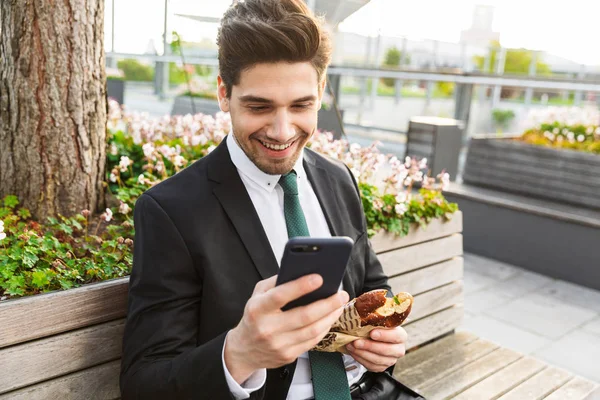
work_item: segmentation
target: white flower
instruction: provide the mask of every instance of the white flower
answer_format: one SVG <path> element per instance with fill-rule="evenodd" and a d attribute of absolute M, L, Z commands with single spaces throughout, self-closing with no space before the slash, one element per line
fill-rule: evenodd
<path fill-rule="evenodd" d="M 102 217 L 106 222 L 110 222 L 112 219 L 113 215 L 112 211 L 108 208 L 106 208 L 105 212 L 101 215 L 101 219 Z"/>
<path fill-rule="evenodd" d="M 126 156 L 121 156 L 119 164 L 119 168 L 121 172 L 126 172 L 129 166 L 129 165 L 133 164 L 133 161 L 131 160 Z"/>
<path fill-rule="evenodd" d="M 138 184 L 140 184 L 144 185 L 146 182 L 146 180 L 143 174 L 141 174 L 139 175 L 137 180 Z"/>
<path fill-rule="evenodd" d="M 420 160 L 419 165 L 419 169 L 426 169 L 427 167 L 427 162 L 428 162 L 427 158 L 424 158 Z"/>
<path fill-rule="evenodd" d="M 586 132 L 589 136 L 590 135 L 594 132 L 594 128 L 593 126 L 589 126 L 586 130 Z"/>
<path fill-rule="evenodd" d="M 396 213 L 400 216 L 404 214 L 407 210 L 408 209 L 406 203 L 400 203 L 395 205 L 395 209 Z"/>
<path fill-rule="evenodd" d="M 0 221 L 0 232 L 3 232 L 4 230 L 4 223 L 1 219 Z"/>
<path fill-rule="evenodd" d="M 122 214 L 128 214 L 131 210 L 127 203 L 121 202 L 119 208 L 119 212 Z"/>
<path fill-rule="evenodd" d="M 149 159 L 153 156 L 155 149 L 153 144 L 151 143 L 145 143 L 142 147 L 144 154 L 145 157 Z"/>
<path fill-rule="evenodd" d="M 117 178 L 115 174 L 111 172 L 110 176 L 109 180 L 110 178 L 110 181 L 114 183 L 117 182 Z"/>
<path fill-rule="evenodd" d="M 179 168 L 185 165 L 187 161 L 185 158 L 179 155 L 178 155 L 174 157 L 173 163 L 175 166 Z"/>
<path fill-rule="evenodd" d="M 581 134 L 577 136 L 577 141 L 580 142 L 584 142 L 585 140 L 585 136 L 582 134 Z"/>
<path fill-rule="evenodd" d="M 0 241 L 6 238 L 6 233 L 2 232 L 0 232 Z"/>
<path fill-rule="evenodd" d="M 560 130 L 558 128 L 554 128 L 552 133 L 556 135 L 557 134 L 559 134 Z"/>
<path fill-rule="evenodd" d="M 396 195 L 395 199 L 397 203 L 405 203 L 407 200 L 407 195 L 405 192 L 401 192 Z"/>

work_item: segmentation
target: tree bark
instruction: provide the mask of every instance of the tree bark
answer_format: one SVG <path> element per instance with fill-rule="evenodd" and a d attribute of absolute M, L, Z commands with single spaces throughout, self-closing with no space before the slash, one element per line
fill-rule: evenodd
<path fill-rule="evenodd" d="M 107 116 L 105 62 L 103 42 L 104 28 L 104 0 L 1 0 L 0 79 L 0 199 L 8 194 L 15 194 L 37 219 L 59 214 L 71 215 L 84 209 L 95 211 L 105 206 L 103 182 L 106 152 L 106 120 Z"/>

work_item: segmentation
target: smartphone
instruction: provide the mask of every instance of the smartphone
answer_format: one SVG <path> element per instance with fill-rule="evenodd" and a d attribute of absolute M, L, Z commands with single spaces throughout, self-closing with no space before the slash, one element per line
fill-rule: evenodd
<path fill-rule="evenodd" d="M 323 284 L 320 288 L 297 299 L 287 304 L 281 309 L 285 311 L 300 306 L 306 305 L 334 294 L 339 290 L 354 243 L 352 239 L 348 237 L 315 238 L 311 237 L 295 237 L 288 240 L 286 244 L 276 285 L 280 285 L 309 274 L 316 273 L 322 276 Z"/>

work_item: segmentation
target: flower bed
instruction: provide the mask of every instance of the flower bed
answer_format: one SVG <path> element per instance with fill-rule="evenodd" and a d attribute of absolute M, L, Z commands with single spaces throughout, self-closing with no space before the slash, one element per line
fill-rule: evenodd
<path fill-rule="evenodd" d="M 528 128 L 523 135 L 517 137 L 501 138 L 481 136 L 475 137 L 470 141 L 463 179 L 464 183 L 510 192 L 518 193 L 532 197 L 567 203 L 579 206 L 600 209 L 600 177 L 595 171 L 600 171 L 600 128 L 598 124 L 600 115 L 597 110 L 567 109 L 555 109 L 548 109 L 544 114 L 537 112 L 530 116 L 527 125 L 538 124 Z"/>
<path fill-rule="evenodd" d="M 147 189 L 174 174 L 210 152 L 230 133 L 231 123 L 228 114 L 217 113 L 216 117 L 201 114 L 150 119 L 143 114 L 125 112 L 114 102 L 110 102 L 106 184 L 109 195 L 109 207 L 99 216 L 93 217 L 86 209 L 74 216 L 66 217 L 60 216 L 42 223 L 31 219 L 28 209 L 20 208 L 17 197 L 7 196 L 0 205 L 0 219 L 3 223 L 0 258 L 0 300 L 77 286 L 127 275 L 132 265 L 133 225 L 132 212 L 136 200 Z M 408 159 L 403 162 L 394 157 L 379 153 L 375 145 L 365 148 L 339 140 L 333 140 L 330 133 L 316 133 L 308 146 L 316 151 L 344 161 L 351 169 L 358 180 L 370 236 L 381 230 L 402 236 L 407 234 L 414 223 L 424 226 L 434 219 L 450 219 L 458 205 L 447 202 L 441 193 L 442 187 L 448 183 L 447 173 L 434 178 L 425 175 L 426 162 Z M 416 181 L 422 187 L 418 192 L 412 188 Z"/>

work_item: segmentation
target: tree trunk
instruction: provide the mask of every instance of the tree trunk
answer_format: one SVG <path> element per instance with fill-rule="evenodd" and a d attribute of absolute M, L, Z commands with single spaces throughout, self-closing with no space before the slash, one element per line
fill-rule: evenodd
<path fill-rule="evenodd" d="M 107 109 L 105 87 L 105 59 L 103 43 L 104 0 L 1 0 L 0 79 L 0 199 L 8 194 L 15 194 L 37 219 L 59 214 L 71 215 L 84 209 L 97 210 L 104 206 L 103 180 L 105 167 Z"/>

